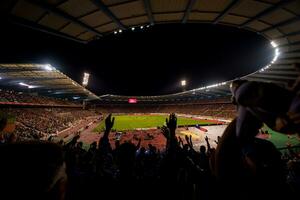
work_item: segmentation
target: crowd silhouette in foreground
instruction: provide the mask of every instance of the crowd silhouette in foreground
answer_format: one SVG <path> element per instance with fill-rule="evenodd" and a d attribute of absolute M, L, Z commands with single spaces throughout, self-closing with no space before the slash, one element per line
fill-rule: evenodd
<path fill-rule="evenodd" d="M 98 143 L 92 143 L 87 151 L 83 149 L 83 143 L 79 141 L 80 135 L 75 136 L 71 141 L 65 144 L 61 141 L 57 143 L 42 141 L 15 142 L 15 138 L 11 138 L 0 145 L 0 155 L 1 161 L 0 168 L 1 178 L 0 193 L 1 199 L 68 199 L 72 200 L 83 199 L 205 199 L 299 199 L 300 183 L 300 156 L 291 149 L 288 155 L 283 156 L 271 142 L 255 137 L 264 123 L 273 129 L 286 134 L 300 134 L 299 89 L 300 81 L 297 80 L 291 89 L 286 89 L 270 83 L 253 82 L 237 80 L 232 83 L 233 102 L 237 107 L 237 116 L 227 127 L 218 142 L 216 149 L 212 148 L 207 137 L 205 138 L 207 145 L 194 150 L 191 137 L 182 138 L 176 137 L 177 118 L 173 112 L 166 121 L 166 125 L 160 129 L 166 140 L 166 146 L 164 151 L 160 151 L 154 146 L 150 144 L 148 148 L 140 147 L 140 140 L 136 143 L 115 141 L 115 148 L 112 148 L 108 138 L 115 122 L 110 113 L 105 120 L 105 130 Z"/>

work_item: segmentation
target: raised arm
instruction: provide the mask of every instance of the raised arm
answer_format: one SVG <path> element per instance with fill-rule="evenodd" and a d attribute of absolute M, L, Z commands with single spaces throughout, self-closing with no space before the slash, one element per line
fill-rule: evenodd
<path fill-rule="evenodd" d="M 187 136 L 186 134 L 185 139 L 190 148 L 190 150 L 193 150 L 191 151 L 196 152 L 194 148 L 193 147 L 192 138 L 191 134 L 190 136 Z"/>
<path fill-rule="evenodd" d="M 175 114 L 173 113 L 169 115 L 169 118 L 166 118 L 166 123 L 167 127 L 165 126 L 161 127 L 162 133 L 165 137 L 167 141 L 166 145 L 166 149 L 168 150 L 172 148 L 178 147 L 178 142 L 175 134 L 177 126 L 177 118 Z"/>
<path fill-rule="evenodd" d="M 114 124 L 114 122 L 115 118 L 113 117 L 112 119 L 112 114 L 109 114 L 105 120 L 105 129 L 104 136 L 102 137 L 108 138 L 108 136 Z"/>
<path fill-rule="evenodd" d="M 179 136 L 178 135 L 179 146 L 182 148 L 184 146 L 182 138 Z"/>
<path fill-rule="evenodd" d="M 114 122 L 115 118 L 113 116 L 113 119 L 111 114 L 110 114 L 106 117 L 105 122 L 105 130 L 103 135 L 104 136 L 100 138 L 99 142 L 99 146 L 100 148 L 104 148 L 108 146 L 109 146 L 109 139 L 108 137 L 111 130 L 114 124 Z"/>
<path fill-rule="evenodd" d="M 136 150 L 138 150 L 140 148 L 141 144 L 141 138 L 138 139 L 138 144 L 136 146 Z"/>
<path fill-rule="evenodd" d="M 211 151 L 211 147 L 209 141 L 209 139 L 206 135 L 205 140 L 207 144 L 207 148 L 209 153 Z"/>

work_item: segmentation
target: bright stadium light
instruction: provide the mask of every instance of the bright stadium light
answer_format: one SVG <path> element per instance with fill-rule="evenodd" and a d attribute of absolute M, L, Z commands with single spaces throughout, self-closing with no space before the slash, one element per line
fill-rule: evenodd
<path fill-rule="evenodd" d="M 90 74 L 88 73 L 84 73 L 82 85 L 85 87 L 88 85 L 89 78 Z"/>
<path fill-rule="evenodd" d="M 275 51 L 275 56 L 278 56 L 280 53 L 278 48 L 276 48 Z"/>
<path fill-rule="evenodd" d="M 54 68 L 49 64 L 45 64 L 44 67 L 45 70 L 50 71 L 54 70 L 56 68 Z"/>
<path fill-rule="evenodd" d="M 28 87 L 28 84 L 22 83 L 24 82 L 19 82 L 19 85 L 26 86 Z"/>
<path fill-rule="evenodd" d="M 24 86 L 30 89 L 39 87 L 37 86 L 31 85 L 21 82 L 19 82 L 19 85 Z"/>
<path fill-rule="evenodd" d="M 275 48 L 279 45 L 273 41 L 271 41 L 271 44 L 273 48 Z"/>
<path fill-rule="evenodd" d="M 181 86 L 186 86 L 186 80 L 182 80 L 181 82 Z"/>
<path fill-rule="evenodd" d="M 131 30 L 134 31 L 135 29 L 135 27 L 132 27 Z"/>

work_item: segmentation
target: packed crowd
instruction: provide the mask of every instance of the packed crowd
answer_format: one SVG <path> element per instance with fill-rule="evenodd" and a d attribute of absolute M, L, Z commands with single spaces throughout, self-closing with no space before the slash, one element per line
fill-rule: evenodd
<path fill-rule="evenodd" d="M 82 120 L 88 117 L 96 116 L 100 114 L 90 110 L 84 110 L 80 108 L 77 109 L 73 108 L 1 108 L 0 112 L 5 114 L 11 116 L 15 117 L 15 128 L 14 132 L 20 138 L 24 140 L 33 139 L 38 139 L 48 135 L 55 134 L 67 128 L 74 126 Z"/>
<path fill-rule="evenodd" d="M 24 103 L 40 104 L 53 105 L 78 105 L 74 103 L 66 100 L 49 97 L 37 95 L 30 94 L 22 92 L 18 92 L 13 90 L 6 90 L 0 89 L 0 102 L 5 103 L 5 102 Z"/>
<path fill-rule="evenodd" d="M 165 149 L 161 151 L 151 144 L 146 148 L 140 146 L 141 139 L 121 143 L 118 139 L 113 146 L 109 141 L 109 136 L 115 122 L 110 114 L 105 120 L 105 130 L 98 143 L 92 143 L 88 149 L 83 148 L 83 143 L 79 141 L 80 135 L 75 136 L 70 142 L 66 143 L 59 141 L 57 145 L 52 142 L 42 142 L 14 143 L 15 139 L 9 140 L 7 144 L 0 145 L 0 156 L 5 162 L 0 166 L 0 170 L 5 173 L 1 179 L 2 197 L 9 199 L 17 199 L 20 194 L 23 198 L 38 199 L 88 199 L 92 198 L 127 199 L 217 199 L 221 198 L 242 199 L 263 199 L 279 197 L 291 197 L 297 194 L 300 188 L 299 180 L 300 176 L 300 155 L 291 150 L 283 159 L 272 143 L 261 139 L 253 138 L 251 145 L 241 148 L 235 138 L 237 119 L 229 124 L 222 137 L 217 140 L 218 145 L 216 149 L 212 148 L 206 136 L 206 146 L 201 145 L 199 149 L 195 149 L 191 137 L 180 138 L 176 136 L 177 118 L 173 113 L 166 121 L 167 126 L 161 128 L 161 133 L 166 140 Z M 18 192 L 14 193 L 17 187 Z"/>
<path fill-rule="evenodd" d="M 215 118 L 220 118 L 233 119 L 236 115 L 236 110 L 235 106 L 230 103 L 219 103 L 212 102 L 208 103 L 202 104 L 197 103 L 193 104 L 169 104 L 163 105 L 165 104 L 159 105 L 160 104 L 154 105 L 138 105 L 140 104 L 134 105 L 106 105 L 98 106 L 97 108 L 100 112 L 107 113 L 111 112 L 114 113 L 172 113 L 185 114 L 196 115 L 207 116 Z"/>

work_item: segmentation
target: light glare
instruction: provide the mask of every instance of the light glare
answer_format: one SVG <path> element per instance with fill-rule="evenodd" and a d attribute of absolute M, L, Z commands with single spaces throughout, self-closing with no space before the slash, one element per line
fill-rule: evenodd
<path fill-rule="evenodd" d="M 273 48 L 275 48 L 279 45 L 273 41 L 271 41 L 271 44 Z"/>
<path fill-rule="evenodd" d="M 84 75 L 82 84 L 85 88 L 88 84 L 90 74 L 88 73 L 84 73 Z"/>

